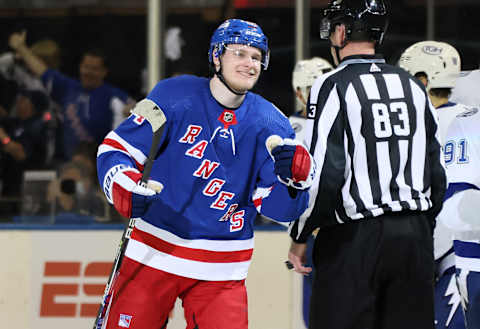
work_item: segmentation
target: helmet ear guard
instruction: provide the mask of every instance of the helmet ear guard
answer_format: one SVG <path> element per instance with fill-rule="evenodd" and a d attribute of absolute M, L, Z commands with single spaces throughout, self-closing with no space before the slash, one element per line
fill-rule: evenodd
<path fill-rule="evenodd" d="M 211 76 L 218 73 L 222 76 L 221 69 L 217 72 L 217 70 L 215 66 L 214 58 L 215 58 L 219 59 L 224 50 L 224 47 L 220 45 L 216 45 L 211 52 L 211 54 L 209 50 L 209 68 L 210 74 Z"/>
<path fill-rule="evenodd" d="M 213 65 L 213 58 L 218 58 L 216 59 L 220 58 L 221 54 L 223 54 L 224 50 L 224 46 L 218 45 L 216 45 L 213 50 L 213 52 L 212 57 L 213 55 L 212 62 Z"/>

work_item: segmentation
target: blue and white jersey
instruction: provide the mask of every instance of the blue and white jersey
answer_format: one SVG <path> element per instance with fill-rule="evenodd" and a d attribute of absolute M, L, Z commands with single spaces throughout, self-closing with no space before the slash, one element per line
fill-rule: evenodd
<path fill-rule="evenodd" d="M 77 144 L 81 141 L 95 142 L 100 144 L 108 132 L 119 124 L 123 119 L 123 110 L 126 104 L 129 100 L 129 96 L 125 92 L 106 83 L 96 89 L 90 90 L 84 89 L 79 81 L 66 76 L 56 70 L 48 69 L 41 77 L 44 84 L 50 88 L 50 96 L 62 107 L 63 133 L 63 142 L 64 156 L 68 159 Z"/>
<path fill-rule="evenodd" d="M 447 132 L 450 125 L 457 115 L 470 109 L 469 107 L 462 104 L 452 103 L 454 102 L 449 102 L 436 108 L 438 114 L 439 122 L 440 140 L 441 138 L 442 147 L 446 144 Z"/>
<path fill-rule="evenodd" d="M 437 268 L 434 299 L 435 317 L 435 329 L 465 329 L 465 325 L 464 320 L 461 303 L 461 297 L 457 287 L 455 271 L 455 256 L 452 247 L 441 259 L 436 260 Z"/>
<path fill-rule="evenodd" d="M 453 231 L 457 286 L 460 294 L 466 322 L 468 328 L 480 328 L 480 321 L 478 316 L 480 308 L 480 262 L 480 216 L 478 212 L 478 205 L 480 201 L 480 173 L 479 169 L 480 163 L 480 133 L 478 128 L 480 124 L 480 113 L 478 108 L 471 108 L 455 117 L 448 130 L 444 148 L 446 171 L 449 182 L 442 210 L 437 219 Z"/>
<path fill-rule="evenodd" d="M 436 108 L 439 120 L 439 130 L 442 149 L 445 145 L 447 137 L 447 132 L 450 125 L 457 115 L 470 109 L 466 105 L 449 102 Z M 446 252 L 453 248 L 453 233 L 442 221 L 438 221 L 434 231 L 434 253 L 435 259 L 439 259 L 440 257 L 444 256 Z"/>
<path fill-rule="evenodd" d="M 308 145 L 307 134 L 306 135 L 307 129 L 307 119 L 300 116 L 293 115 L 289 117 L 289 119 L 290 123 L 295 132 L 296 136 L 296 140 L 300 141 L 303 145 Z"/>
<path fill-rule="evenodd" d="M 279 182 L 274 173 L 274 163 L 266 148 L 266 139 L 273 134 L 286 138 L 294 138 L 294 133 L 287 118 L 272 104 L 256 94 L 249 92 L 240 107 L 234 110 L 225 108 L 214 99 L 210 91 L 208 79 L 191 76 L 182 76 L 160 81 L 146 98 L 163 111 L 167 120 L 156 160 L 153 165 L 150 178 L 165 185 L 158 202 L 152 204 L 145 215 L 137 222 L 126 252 L 126 256 L 149 266 L 174 274 L 202 280 L 238 280 L 246 277 L 253 250 L 253 225 L 257 212 L 279 221 L 292 221 L 299 217 L 308 205 L 308 193 L 299 191 L 294 199 L 289 194 L 287 187 Z M 107 136 L 99 149 L 97 159 L 99 179 L 108 199 L 112 203 L 110 178 L 120 166 L 133 167 L 142 170 L 150 149 L 152 137 L 152 127 L 143 117 L 133 114 Z"/>
<path fill-rule="evenodd" d="M 478 215 L 478 205 L 474 200 L 476 199 L 475 194 L 480 192 L 480 134 L 479 130 L 480 124 L 480 111 L 476 108 L 472 108 L 458 115 L 449 127 L 445 144 L 444 149 L 446 169 L 449 185 L 445 197 L 443 209 L 438 218 L 447 226 L 458 232 L 459 231 L 467 232 L 474 230 L 480 230 L 480 218 Z"/>

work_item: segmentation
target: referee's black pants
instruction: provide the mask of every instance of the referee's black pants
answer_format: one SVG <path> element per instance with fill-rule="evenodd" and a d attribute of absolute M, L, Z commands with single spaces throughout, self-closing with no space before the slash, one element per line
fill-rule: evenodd
<path fill-rule="evenodd" d="M 313 257 L 316 268 L 310 307 L 309 329 L 434 329 L 434 265 L 432 229 L 431 221 L 421 212 L 403 212 L 384 215 L 379 217 L 320 229 L 316 238 Z"/>

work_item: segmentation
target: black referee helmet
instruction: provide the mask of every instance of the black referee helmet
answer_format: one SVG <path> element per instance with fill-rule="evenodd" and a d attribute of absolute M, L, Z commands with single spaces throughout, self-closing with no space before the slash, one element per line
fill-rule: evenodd
<path fill-rule="evenodd" d="M 379 45 L 383 41 L 383 37 L 388 25 L 388 16 L 384 0 L 331 0 L 326 9 L 324 9 L 323 16 L 320 27 L 320 39 L 329 39 L 330 35 L 338 24 L 345 24 L 346 28 L 346 40 L 359 41 L 365 40 L 374 41 Z"/>

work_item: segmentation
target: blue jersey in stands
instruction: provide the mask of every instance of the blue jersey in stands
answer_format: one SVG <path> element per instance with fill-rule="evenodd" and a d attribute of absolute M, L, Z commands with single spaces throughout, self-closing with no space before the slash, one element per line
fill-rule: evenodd
<path fill-rule="evenodd" d="M 123 109 L 128 99 L 128 95 L 121 90 L 105 83 L 99 87 L 92 90 L 88 90 L 84 89 L 79 81 L 68 77 L 55 70 L 49 69 L 41 76 L 42 80 L 51 92 L 52 99 L 59 103 L 62 109 L 63 124 L 63 149 L 64 155 L 67 159 L 71 157 L 71 153 L 80 141 L 85 141 L 94 142 L 100 144 L 108 132 L 119 124 L 123 117 Z"/>
<path fill-rule="evenodd" d="M 294 133 L 287 118 L 272 104 L 256 94 L 249 92 L 240 107 L 234 110 L 225 108 L 214 99 L 210 91 L 208 79 L 191 76 L 181 76 L 160 81 L 147 98 L 161 108 L 167 118 L 157 158 L 153 166 L 150 178 L 163 183 L 164 188 L 160 195 L 161 200 L 151 205 L 146 214 L 137 221 L 125 255 L 139 262 L 176 275 L 205 280 L 238 280 L 246 277 L 253 250 L 253 225 L 257 212 L 279 221 L 291 221 L 300 216 L 307 207 L 308 193 L 299 190 L 293 198 L 286 186 L 279 182 L 274 173 L 274 163 L 266 148 L 266 138 L 275 134 L 285 138 L 294 138 Z M 151 145 L 152 131 L 150 124 L 142 117 L 133 114 L 116 129 L 108 134 L 99 149 L 97 162 L 100 182 L 108 199 L 111 203 L 111 178 L 120 168 L 135 167 L 142 170 Z"/>

